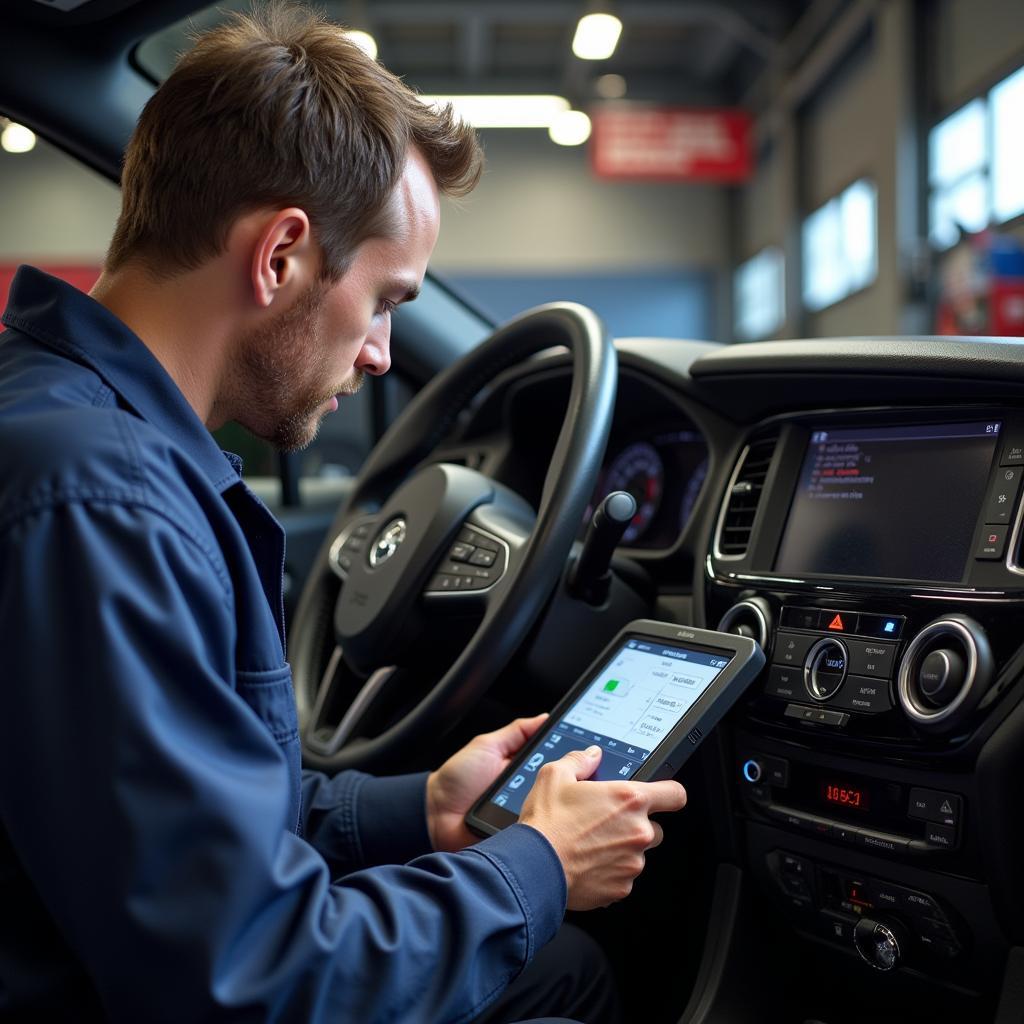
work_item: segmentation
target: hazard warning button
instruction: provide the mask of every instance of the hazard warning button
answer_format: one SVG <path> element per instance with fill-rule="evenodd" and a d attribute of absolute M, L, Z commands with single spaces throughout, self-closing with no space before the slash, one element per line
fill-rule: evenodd
<path fill-rule="evenodd" d="M 821 612 L 819 628 L 828 632 L 836 634 L 854 634 L 858 632 L 859 614 L 852 612 L 829 610 Z"/>
<path fill-rule="evenodd" d="M 962 800 L 960 795 L 921 788 L 911 788 L 908 811 L 910 817 L 955 827 L 960 823 Z"/>

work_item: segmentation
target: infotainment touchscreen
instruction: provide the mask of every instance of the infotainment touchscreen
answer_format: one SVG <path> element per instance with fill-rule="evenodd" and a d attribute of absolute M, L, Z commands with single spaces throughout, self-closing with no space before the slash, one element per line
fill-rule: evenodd
<path fill-rule="evenodd" d="M 775 571 L 788 575 L 819 574 L 948 582 L 962 580 L 1001 425 L 998 421 L 973 423 L 813 430 L 775 564 Z"/>

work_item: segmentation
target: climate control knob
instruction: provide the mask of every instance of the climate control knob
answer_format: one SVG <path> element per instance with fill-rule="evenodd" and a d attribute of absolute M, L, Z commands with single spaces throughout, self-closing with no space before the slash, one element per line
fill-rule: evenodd
<path fill-rule="evenodd" d="M 805 688 L 810 696 L 817 701 L 827 700 L 839 690 L 846 678 L 848 661 L 846 648 L 842 642 L 832 636 L 820 640 L 811 647 L 807 655 L 804 668 L 804 678 Z"/>
<path fill-rule="evenodd" d="M 858 952 L 865 961 L 878 970 L 889 971 L 899 967 L 906 954 L 908 939 L 908 933 L 902 924 L 891 918 L 865 918 L 858 920 L 854 930 L 854 943 Z"/>

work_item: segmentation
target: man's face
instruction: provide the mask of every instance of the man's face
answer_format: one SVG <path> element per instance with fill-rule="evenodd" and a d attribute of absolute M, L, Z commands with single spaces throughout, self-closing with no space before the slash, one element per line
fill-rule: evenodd
<path fill-rule="evenodd" d="M 390 367 L 391 312 L 402 302 L 415 298 L 437 239 L 440 218 L 438 192 L 425 160 L 413 149 L 392 198 L 392 231 L 387 238 L 372 238 L 361 244 L 345 274 L 334 285 L 316 281 L 291 306 L 241 340 L 235 394 L 242 396 L 237 420 L 281 450 L 301 450 L 313 441 L 324 416 L 337 409 L 339 400 L 357 391 L 367 374 L 382 375 Z"/>

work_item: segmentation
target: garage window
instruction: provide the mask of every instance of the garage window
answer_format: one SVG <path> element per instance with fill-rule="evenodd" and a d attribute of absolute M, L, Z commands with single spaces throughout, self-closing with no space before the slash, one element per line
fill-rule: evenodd
<path fill-rule="evenodd" d="M 784 259 L 782 251 L 777 247 L 766 247 L 737 268 L 734 278 L 734 330 L 737 340 L 745 341 L 762 340 L 775 334 L 783 324 L 785 316 L 784 281 Z"/>
<path fill-rule="evenodd" d="M 1019 130 L 1024 116 L 1024 67 L 994 86 L 986 95 L 971 101 L 938 123 L 929 134 L 930 240 L 935 249 L 946 250 L 959 240 L 961 231 L 978 232 L 1024 214 L 1024 176 L 1020 173 L 1024 162 L 1024 134 Z"/>
<path fill-rule="evenodd" d="M 872 283 L 877 275 L 877 192 L 874 183 L 867 179 L 860 179 L 808 216 L 804 222 L 802 234 L 803 256 L 803 298 L 806 308 L 815 312 L 835 303 Z"/>

